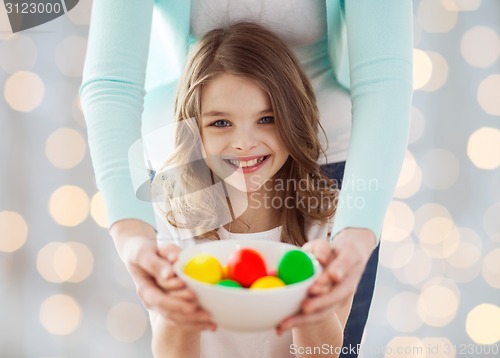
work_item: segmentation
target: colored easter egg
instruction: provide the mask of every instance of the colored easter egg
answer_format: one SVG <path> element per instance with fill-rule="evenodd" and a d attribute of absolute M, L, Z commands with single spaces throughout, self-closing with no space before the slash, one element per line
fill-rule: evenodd
<path fill-rule="evenodd" d="M 217 283 L 217 285 L 226 287 L 235 288 L 241 288 L 241 285 L 237 282 L 233 280 L 229 279 L 223 279 Z"/>
<path fill-rule="evenodd" d="M 228 279 L 229 278 L 228 267 L 227 265 L 223 267 L 223 277 L 224 279 Z"/>
<path fill-rule="evenodd" d="M 238 282 L 244 287 L 249 287 L 253 282 L 259 278 L 267 275 L 267 272 L 264 260 L 259 253 L 251 249 L 246 248 L 238 250 L 232 254 L 228 261 L 228 273 L 230 278 Z"/>
<path fill-rule="evenodd" d="M 299 250 L 291 250 L 283 255 L 279 263 L 278 268 L 278 277 L 282 279 L 284 283 L 288 285 L 306 280 L 314 274 L 314 269 L 312 261 L 308 255 L 304 252 Z"/>
<path fill-rule="evenodd" d="M 187 263 L 184 268 L 184 273 L 190 277 L 194 279 L 202 282 L 214 284 L 218 282 L 222 279 L 223 270 L 221 265 L 217 259 L 213 256 L 209 254 L 205 253 L 201 253 L 192 257 Z"/>
<path fill-rule="evenodd" d="M 250 287 L 250 289 L 269 289 L 273 288 L 284 287 L 285 283 L 279 278 L 274 276 L 265 276 L 256 280 Z"/>

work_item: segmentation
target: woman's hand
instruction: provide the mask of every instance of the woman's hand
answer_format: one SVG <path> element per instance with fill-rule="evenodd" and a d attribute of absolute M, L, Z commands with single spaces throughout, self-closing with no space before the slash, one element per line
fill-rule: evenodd
<path fill-rule="evenodd" d="M 308 291 L 308 297 L 303 301 L 301 313 L 285 320 L 278 326 L 278 332 L 297 326 L 320 324 L 331 317 L 336 312 L 340 323 L 344 328 L 348 317 L 352 300 L 369 258 L 375 246 L 375 235 L 367 229 L 348 228 L 338 234 L 331 245 L 323 240 L 315 240 L 307 243 L 302 247 L 313 254 L 324 268 L 322 273 Z"/>
<path fill-rule="evenodd" d="M 131 219 L 117 222 L 111 227 L 110 231 L 121 259 L 127 268 L 135 284 L 137 293 L 146 308 L 158 313 L 170 321 L 188 330 L 199 329 L 214 329 L 214 325 L 210 320 L 208 313 L 200 309 L 199 304 L 193 292 L 187 289 L 182 281 L 175 276 L 172 265 L 176 260 L 179 250 L 175 245 L 171 244 L 159 249 L 157 245 L 154 229 L 140 220 Z"/>

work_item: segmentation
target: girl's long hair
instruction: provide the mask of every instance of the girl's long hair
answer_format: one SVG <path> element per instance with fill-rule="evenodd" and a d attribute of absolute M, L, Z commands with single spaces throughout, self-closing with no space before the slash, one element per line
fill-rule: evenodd
<path fill-rule="evenodd" d="M 202 157 L 202 145 L 200 137 L 201 105 L 201 93 L 203 86 L 220 74 L 227 73 L 252 80 L 259 84 L 269 97 L 278 134 L 290 154 L 289 158 L 273 179 L 286 183 L 276 192 L 282 203 L 295 203 L 282 206 L 281 220 L 282 224 L 281 241 L 301 245 L 307 241 L 305 226 L 314 221 L 324 222 L 333 217 L 336 208 L 337 192 L 332 181 L 321 173 L 318 162 L 319 156 L 325 154 L 318 137 L 318 131 L 324 132 L 319 122 L 319 116 L 314 93 L 311 84 L 293 53 L 275 34 L 254 23 L 240 22 L 223 29 L 212 30 L 202 37 L 193 48 L 178 89 L 175 105 L 175 115 L 178 122 L 175 138 L 175 152 L 156 176 L 153 182 L 153 195 L 162 200 L 170 200 L 169 208 L 165 210 L 167 221 L 176 227 L 189 229 L 195 237 L 220 239 L 214 228 L 220 227 L 220 209 L 227 206 L 225 195 L 216 194 L 206 188 L 222 183 L 211 173 Z"/>

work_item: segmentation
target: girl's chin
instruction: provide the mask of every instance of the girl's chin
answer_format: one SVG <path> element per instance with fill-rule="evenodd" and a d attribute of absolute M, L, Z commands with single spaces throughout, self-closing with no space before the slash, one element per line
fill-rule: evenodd
<path fill-rule="evenodd" d="M 251 182 L 235 181 L 231 180 L 226 180 L 226 183 L 235 189 L 241 192 L 249 194 L 256 192 L 257 192 L 262 189 L 263 185 L 263 183 Z"/>

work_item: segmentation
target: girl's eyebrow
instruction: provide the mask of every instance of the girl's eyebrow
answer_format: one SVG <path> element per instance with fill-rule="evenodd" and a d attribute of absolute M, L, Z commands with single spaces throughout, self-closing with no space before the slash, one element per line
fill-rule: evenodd
<path fill-rule="evenodd" d="M 202 116 L 205 117 L 221 117 L 230 116 L 230 114 L 231 113 L 213 110 L 211 111 L 210 111 L 202 113 Z M 270 108 L 267 108 L 257 113 L 257 115 L 260 115 L 270 113 L 274 111 Z"/>
<path fill-rule="evenodd" d="M 215 116 L 216 117 L 220 117 L 229 116 L 229 113 L 225 112 L 217 111 L 213 110 L 215 111 L 210 111 L 202 113 L 202 116 L 211 117 Z"/>

